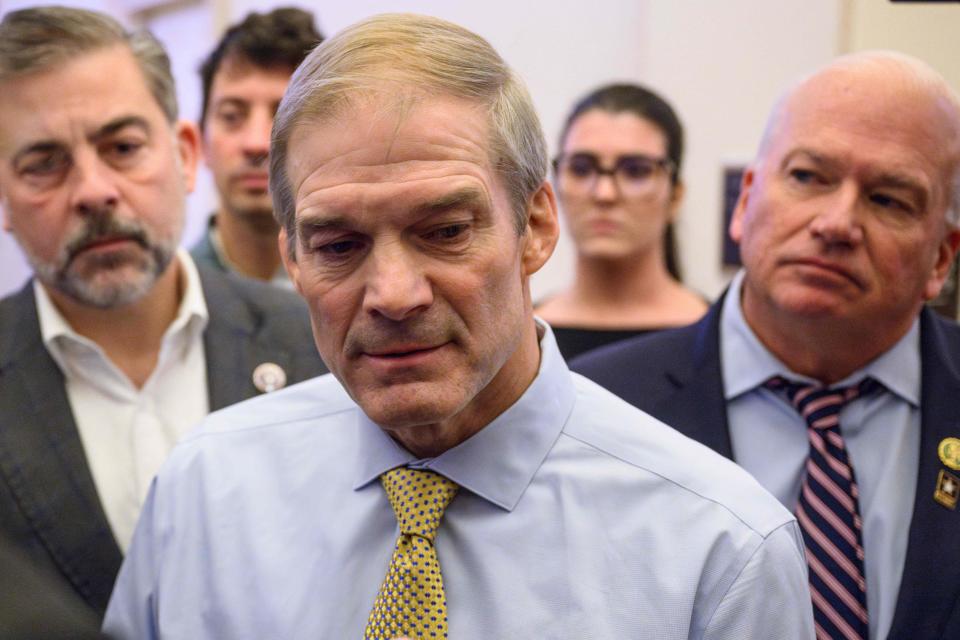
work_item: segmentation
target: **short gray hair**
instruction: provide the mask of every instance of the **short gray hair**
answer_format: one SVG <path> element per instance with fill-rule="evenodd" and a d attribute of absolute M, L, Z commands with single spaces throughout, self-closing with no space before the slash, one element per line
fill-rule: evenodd
<path fill-rule="evenodd" d="M 82 54 L 117 45 L 127 46 L 142 72 L 152 94 L 170 123 L 176 121 L 178 113 L 175 88 L 169 59 L 161 44 L 147 31 L 128 32 L 113 18 L 94 11 L 52 6 L 25 9 L 11 12 L 0 22 L 0 84 L 16 77 L 52 68 Z"/>
<path fill-rule="evenodd" d="M 468 99 L 485 107 L 489 115 L 491 160 L 508 192 L 514 212 L 517 232 L 522 235 L 527 225 L 527 207 L 529 199 L 545 181 L 548 164 L 545 139 L 529 93 L 522 82 L 485 39 L 460 26 L 437 18 L 407 14 L 384 14 L 366 19 L 340 32 L 314 49 L 294 74 L 274 120 L 270 157 L 270 181 L 276 219 L 288 234 L 288 249 L 293 256 L 295 245 L 295 198 L 286 169 L 289 140 L 293 130 L 304 121 L 323 122 L 337 115 L 358 94 L 386 93 L 385 87 L 398 85 L 428 94 Z"/>

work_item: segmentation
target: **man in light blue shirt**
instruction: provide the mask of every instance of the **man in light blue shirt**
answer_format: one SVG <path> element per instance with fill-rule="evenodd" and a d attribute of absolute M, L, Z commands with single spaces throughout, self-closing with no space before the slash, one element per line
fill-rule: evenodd
<path fill-rule="evenodd" d="M 312 311 L 317 346 L 333 374 L 215 415 L 179 446 L 156 480 L 109 607 L 104 629 L 118 638 L 392 638 L 431 625 L 438 638 L 811 638 L 813 631 L 798 529 L 791 516 L 741 469 L 568 370 L 548 327 L 533 318 L 528 279 L 552 254 L 558 231 L 555 201 L 546 177 L 546 147 L 528 93 L 488 43 L 462 28 L 433 18 L 387 14 L 350 27 L 316 49 L 296 72 L 275 119 L 271 175 L 285 266 Z M 447 507 L 390 508 L 409 485 L 391 484 L 396 471 L 457 492 Z M 399 528 L 394 509 L 402 519 L 424 517 L 440 523 L 436 530 Z"/>
<path fill-rule="evenodd" d="M 856 519 L 862 534 L 864 616 L 870 639 L 960 637 L 960 515 L 956 510 L 960 456 L 957 421 L 960 392 L 960 327 L 938 318 L 922 304 L 940 292 L 960 242 L 960 100 L 939 75 L 922 63 L 898 54 L 873 52 L 842 58 L 794 86 L 774 109 L 756 161 L 746 175 L 730 233 L 741 245 L 744 267 L 721 300 L 695 325 L 593 353 L 572 363 L 572 368 L 742 465 L 793 512 L 818 511 L 828 519 L 836 513 L 825 507 L 839 494 L 836 485 L 819 482 L 820 468 L 811 470 L 821 439 L 808 433 L 808 422 L 772 380 L 783 377 L 801 385 L 856 391 L 865 380 L 876 389 L 848 401 L 839 414 L 839 429 L 829 437 L 842 441 L 855 478 Z M 832 580 L 808 538 L 812 597 L 820 600 Z M 853 637 L 829 620 L 818 637 Z M 842 618 L 847 605 L 838 601 L 822 609 Z M 816 508 L 803 504 L 812 491 Z"/>

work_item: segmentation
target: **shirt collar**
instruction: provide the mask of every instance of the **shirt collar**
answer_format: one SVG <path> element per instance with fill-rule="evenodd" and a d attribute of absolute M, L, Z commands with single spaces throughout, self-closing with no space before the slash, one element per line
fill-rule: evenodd
<path fill-rule="evenodd" d="M 207 232 L 209 243 L 217 260 L 224 269 L 239 274 L 243 273 L 236 264 L 228 257 L 219 229 L 216 224 L 217 216 L 216 212 L 209 216 Z M 294 286 L 290 280 L 282 261 L 269 282 L 275 285 L 280 285 L 292 290 Z"/>
<path fill-rule="evenodd" d="M 720 322 L 721 362 L 725 398 L 729 401 L 762 385 L 772 376 L 780 375 L 801 381 L 816 383 L 815 380 L 793 372 L 765 347 L 747 323 L 742 313 L 741 296 L 744 273 L 742 269 L 735 276 L 724 299 Z M 894 393 L 915 407 L 919 407 L 920 385 L 920 360 L 919 319 L 915 319 L 907 333 L 890 349 L 834 386 L 846 386 L 854 384 L 869 376 L 881 382 L 887 390 Z"/>
<path fill-rule="evenodd" d="M 358 466 L 355 488 L 364 486 L 389 469 L 403 465 L 429 469 L 441 474 L 473 493 L 508 511 L 514 508 L 560 434 L 574 406 L 575 392 L 572 377 L 560 353 L 551 330 L 542 320 L 536 319 L 540 342 L 541 359 L 537 376 L 520 398 L 509 408 L 473 436 L 435 458 L 420 461 L 401 447 L 360 411 Z"/>
<path fill-rule="evenodd" d="M 168 332 L 168 334 L 178 330 L 185 326 L 194 326 L 193 331 L 202 332 L 206 327 L 209 321 L 209 313 L 202 290 L 202 286 L 198 271 L 194 262 L 188 251 L 180 247 L 177 252 L 177 257 L 180 262 L 185 285 L 183 295 L 177 315 Z"/>
<path fill-rule="evenodd" d="M 183 295 L 175 318 L 165 335 L 171 335 L 188 326 L 195 332 L 202 332 L 210 318 L 203 296 L 198 272 L 192 259 L 184 249 L 178 248 L 175 258 L 180 261 L 181 273 L 184 284 Z M 75 332 L 67 320 L 56 307 L 45 288 L 34 277 L 33 286 L 42 339 L 48 350 L 62 367 L 60 344 L 73 341 L 93 348 L 100 349 L 97 345 L 87 338 Z"/>

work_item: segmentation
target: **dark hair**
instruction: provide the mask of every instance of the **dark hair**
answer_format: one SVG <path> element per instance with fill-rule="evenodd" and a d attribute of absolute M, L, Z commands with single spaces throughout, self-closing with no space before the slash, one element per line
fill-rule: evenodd
<path fill-rule="evenodd" d="M 236 57 L 261 68 L 289 68 L 291 72 L 299 65 L 310 51 L 324 39 L 315 26 L 313 14 L 298 8 L 285 7 L 276 9 L 264 14 L 253 12 L 227 30 L 217 45 L 200 67 L 203 91 L 200 124 L 202 129 L 207 110 L 210 92 L 214 77 L 226 59 Z"/>
<path fill-rule="evenodd" d="M 559 147 L 562 149 L 570 129 L 573 124 L 580 116 L 589 111 L 598 110 L 614 114 L 626 112 L 633 114 L 656 125 L 665 136 L 667 157 L 671 160 L 673 169 L 671 176 L 671 183 L 677 186 L 682 162 L 684 143 L 684 134 L 683 127 L 673 108 L 659 95 L 644 87 L 631 84 L 611 84 L 596 89 L 579 100 L 575 105 L 566 120 L 561 133 Z M 682 280 L 674 224 L 669 222 L 664 235 L 664 256 L 668 272 L 678 280 Z"/>

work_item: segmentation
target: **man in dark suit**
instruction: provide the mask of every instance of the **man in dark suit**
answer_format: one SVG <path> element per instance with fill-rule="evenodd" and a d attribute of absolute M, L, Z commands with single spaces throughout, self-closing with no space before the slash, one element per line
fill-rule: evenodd
<path fill-rule="evenodd" d="M 186 252 L 177 249 L 183 224 L 186 194 L 193 184 L 198 145 L 196 127 L 177 120 L 173 81 L 165 52 L 147 33 L 128 34 L 113 19 L 91 12 L 56 7 L 10 12 L 0 24 L 0 201 L 5 229 L 13 233 L 34 269 L 35 278 L 20 292 L 0 302 L 0 529 L 33 563 L 57 576 L 101 617 L 151 478 L 178 437 L 211 410 L 324 372 L 313 347 L 306 309 L 292 293 L 196 267 Z"/>
<path fill-rule="evenodd" d="M 571 365 L 645 411 L 740 463 L 796 514 L 803 530 L 819 638 L 960 638 L 960 513 L 956 512 L 960 471 L 960 400 L 960 330 L 923 307 L 941 289 L 960 241 L 960 100 L 939 75 L 916 60 L 889 52 L 843 57 L 793 87 L 775 107 L 755 161 L 746 173 L 729 233 L 741 246 L 744 267 L 722 299 L 695 325 L 595 351 Z"/>

